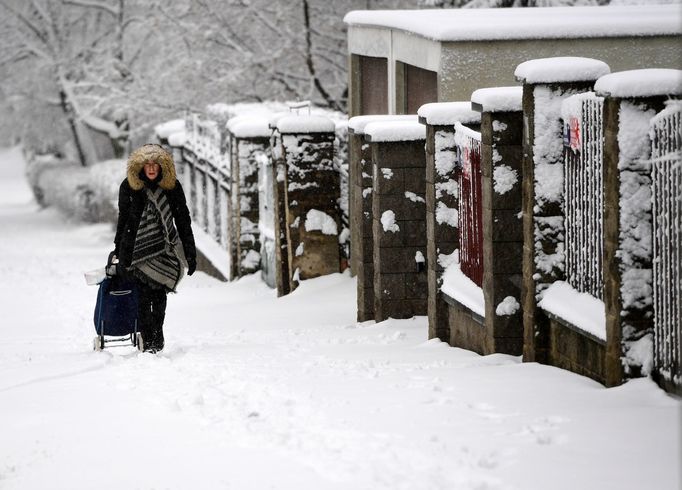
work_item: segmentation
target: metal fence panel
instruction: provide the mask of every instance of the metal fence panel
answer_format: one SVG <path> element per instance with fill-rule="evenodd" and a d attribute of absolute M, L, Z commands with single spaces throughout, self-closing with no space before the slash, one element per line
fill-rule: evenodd
<path fill-rule="evenodd" d="M 653 246 L 654 265 L 653 270 L 654 323 L 654 357 L 655 367 L 661 377 L 676 386 L 678 391 L 682 388 L 682 345 L 680 340 L 682 317 L 682 103 L 674 102 L 652 119 L 651 129 L 652 143 L 652 164 Z"/>
<path fill-rule="evenodd" d="M 460 248 L 460 270 L 477 285 L 482 288 L 483 274 L 483 239 L 482 216 L 482 200 L 481 149 L 480 134 L 458 125 L 455 139 L 458 149 L 459 161 L 458 178 L 460 193 L 459 216 Z"/>
<path fill-rule="evenodd" d="M 564 186 L 565 208 L 565 250 L 566 280 L 574 289 L 591 295 L 599 299 L 603 299 L 603 201 L 603 99 L 590 92 L 570 97 L 564 103 L 564 161 L 565 165 Z"/>

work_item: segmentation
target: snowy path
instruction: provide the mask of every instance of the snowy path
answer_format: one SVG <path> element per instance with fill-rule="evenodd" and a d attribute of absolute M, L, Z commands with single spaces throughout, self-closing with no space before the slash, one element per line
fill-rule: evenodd
<path fill-rule="evenodd" d="M 81 272 L 101 266 L 112 244 L 110 226 L 69 224 L 52 210 L 38 210 L 21 178 L 21 159 L 18 150 L 4 150 L 0 154 L 0 489 L 413 489 L 541 489 L 677 489 L 680 481 L 680 405 L 646 379 L 608 390 L 586 378 L 503 355 L 481 356 L 426 339 L 426 319 L 358 324 L 354 322 L 354 282 L 346 274 L 309 281 L 289 297 L 279 299 L 254 276 L 226 285 L 199 273 L 185 281 L 178 295 L 170 296 L 166 330 L 167 348 L 161 355 L 137 354 L 130 346 L 92 353 L 92 311 L 97 288 L 85 286 Z"/>

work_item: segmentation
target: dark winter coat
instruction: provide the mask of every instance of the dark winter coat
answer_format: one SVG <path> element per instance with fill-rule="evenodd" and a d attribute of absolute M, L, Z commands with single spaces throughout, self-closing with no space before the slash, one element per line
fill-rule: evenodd
<path fill-rule="evenodd" d="M 170 154 L 157 145 L 145 145 L 132 153 L 128 161 L 127 177 L 121 184 L 119 190 L 118 208 L 119 214 L 116 234 L 114 239 L 115 247 L 114 253 L 123 267 L 130 267 L 132 260 L 133 250 L 141 217 L 147 201 L 145 185 L 150 185 L 145 179 L 143 172 L 144 163 L 151 160 L 159 164 L 161 168 L 161 177 L 156 185 L 160 186 L 168 199 L 187 262 L 192 273 L 196 265 L 196 248 L 191 226 L 191 219 L 182 187 L 176 178 L 175 168 Z"/>

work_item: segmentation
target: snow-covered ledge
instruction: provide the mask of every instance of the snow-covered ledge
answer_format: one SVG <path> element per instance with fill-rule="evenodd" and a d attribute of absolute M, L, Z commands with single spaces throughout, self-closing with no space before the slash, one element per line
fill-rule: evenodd
<path fill-rule="evenodd" d="M 458 122 L 465 124 L 480 124 L 480 113 L 471 109 L 471 103 L 468 101 L 459 101 L 457 102 L 429 103 L 421 106 L 418 110 L 419 122 L 423 124 L 436 125 L 453 125 Z"/>
<path fill-rule="evenodd" d="M 439 262 L 445 269 L 442 278 L 443 281 L 440 289 L 442 293 L 468 308 L 482 318 L 485 318 L 485 307 L 484 296 L 482 288 L 477 285 L 461 271 L 459 259 L 459 250 L 455 250 L 453 253 L 447 256 L 439 255 Z"/>
<path fill-rule="evenodd" d="M 568 82 L 593 81 L 611 72 L 609 65 L 600 60 L 590 58 L 578 57 L 553 57 L 551 58 L 534 59 L 525 62 L 518 65 L 514 73 L 517 80 L 528 84 Z"/>
<path fill-rule="evenodd" d="M 519 86 L 508 86 L 506 87 L 496 87 L 480 89 L 474 91 L 471 97 L 471 106 L 473 110 L 481 112 L 491 112 L 522 111 L 522 103 L 523 87 Z"/>
<path fill-rule="evenodd" d="M 202 257 L 219 273 L 218 277 L 222 280 L 227 281 L 230 277 L 230 255 L 228 251 L 223 248 L 207 233 L 199 226 L 193 223 L 192 229 L 195 239 L 197 249 Z M 212 272 L 209 267 L 209 273 Z M 217 276 L 214 272 L 212 275 Z"/>
<path fill-rule="evenodd" d="M 557 281 L 544 291 L 543 298 L 538 304 L 545 311 L 565 321 L 573 327 L 594 337 L 602 343 L 606 341 L 606 331 L 605 308 L 604 302 L 586 293 L 582 293 L 576 290 L 569 284 L 563 281 Z"/>
<path fill-rule="evenodd" d="M 369 123 L 365 128 L 365 135 L 370 142 L 389 142 L 410 141 L 423 140 L 426 136 L 426 127 L 415 120 L 413 121 L 402 121 L 377 122 Z"/>
<path fill-rule="evenodd" d="M 356 116 L 349 119 L 348 126 L 349 132 L 356 134 L 365 134 L 365 129 L 368 124 L 378 122 L 402 121 L 405 122 L 417 122 L 417 115 L 364 115 L 362 116 Z"/>

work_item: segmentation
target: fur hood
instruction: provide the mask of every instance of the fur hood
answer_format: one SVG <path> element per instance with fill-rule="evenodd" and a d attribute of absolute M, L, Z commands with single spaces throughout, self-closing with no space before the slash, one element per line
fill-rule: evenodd
<path fill-rule="evenodd" d="M 160 145 L 154 144 L 145 144 L 130 154 L 127 164 L 127 177 L 128 183 L 132 189 L 138 191 L 144 187 L 144 183 L 139 175 L 147 161 L 154 161 L 160 165 L 162 178 L 158 185 L 165 190 L 170 190 L 174 188 L 176 184 L 176 177 L 175 166 L 171 154 L 165 150 Z"/>

